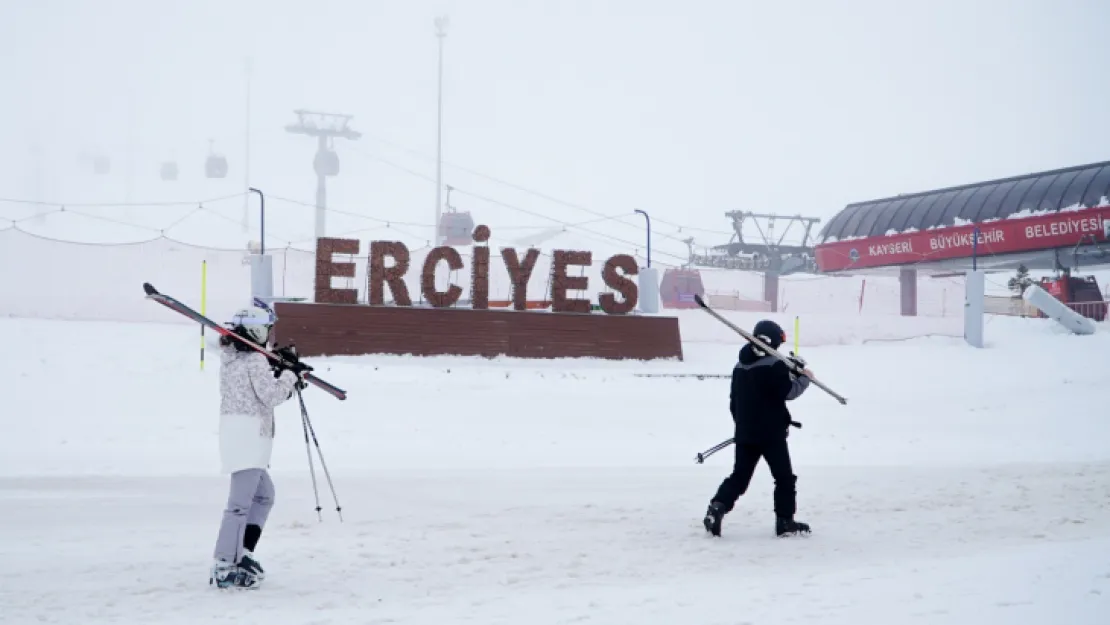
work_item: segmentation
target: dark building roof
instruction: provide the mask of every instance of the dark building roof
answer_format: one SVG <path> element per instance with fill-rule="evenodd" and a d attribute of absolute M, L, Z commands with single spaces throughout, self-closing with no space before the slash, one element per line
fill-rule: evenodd
<path fill-rule="evenodd" d="M 972 223 L 1004 218 L 1024 211 L 1057 211 L 1077 204 L 1085 207 L 1098 206 L 1104 196 L 1110 196 L 1110 161 L 930 191 L 850 204 L 830 220 L 817 236 L 819 243 L 855 237 L 881 236 L 891 231 L 902 232 L 911 228 L 922 230 L 937 226 L 953 226 L 957 218 Z"/>

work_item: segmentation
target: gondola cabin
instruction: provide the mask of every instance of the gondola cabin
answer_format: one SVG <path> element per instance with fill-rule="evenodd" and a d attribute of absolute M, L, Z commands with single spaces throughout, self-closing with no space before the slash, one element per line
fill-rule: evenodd
<path fill-rule="evenodd" d="M 340 171 L 340 161 L 337 153 L 334 149 L 326 148 L 317 152 L 314 159 L 314 170 L 318 176 L 325 177 L 333 177 L 338 175 Z"/>
<path fill-rule="evenodd" d="M 176 181 L 178 176 L 178 166 L 176 162 L 172 161 L 167 161 L 162 164 L 160 170 L 160 176 L 163 181 Z"/>
<path fill-rule="evenodd" d="M 205 165 L 205 174 L 207 178 L 214 179 L 221 179 L 226 177 L 228 173 L 228 161 L 223 155 L 212 153 L 206 158 Z"/>
<path fill-rule="evenodd" d="M 668 268 L 664 272 L 660 287 L 660 295 L 663 307 L 673 309 L 696 308 L 697 304 L 694 299 L 694 295 L 704 296 L 705 292 L 700 272 L 696 269 L 676 268 Z"/>
<path fill-rule="evenodd" d="M 438 234 L 444 245 L 455 246 L 471 245 L 473 241 L 472 236 L 475 226 L 475 221 L 469 212 L 448 212 L 441 215 L 438 230 Z"/>

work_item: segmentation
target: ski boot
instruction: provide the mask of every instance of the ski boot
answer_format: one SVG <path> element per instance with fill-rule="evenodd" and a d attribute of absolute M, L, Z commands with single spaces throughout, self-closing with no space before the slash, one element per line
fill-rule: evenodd
<path fill-rule="evenodd" d="M 234 588 L 255 588 L 258 584 L 258 580 L 252 573 L 238 566 L 226 561 L 217 560 L 214 564 L 210 574 L 209 585 L 216 585 L 219 589 Z"/>
<path fill-rule="evenodd" d="M 261 583 L 265 578 L 265 573 L 259 562 L 255 558 L 252 552 L 248 550 L 244 550 L 241 558 L 238 564 L 238 567 L 248 572 L 256 578 L 257 582 Z"/>
<path fill-rule="evenodd" d="M 776 535 L 779 537 L 787 537 L 802 534 L 806 535 L 810 534 L 810 528 L 808 524 L 796 521 L 791 518 L 777 517 L 776 522 Z"/>
<path fill-rule="evenodd" d="M 705 516 L 703 520 L 703 524 L 707 532 L 718 538 L 721 534 L 721 526 L 723 517 L 725 514 L 722 503 L 717 502 L 711 502 L 708 507 Z"/>

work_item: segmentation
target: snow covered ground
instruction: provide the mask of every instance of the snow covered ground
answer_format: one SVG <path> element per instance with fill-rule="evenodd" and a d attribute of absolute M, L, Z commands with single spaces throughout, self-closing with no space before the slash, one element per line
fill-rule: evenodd
<path fill-rule="evenodd" d="M 948 336 L 865 343 L 867 338 L 936 334 L 930 326 L 906 333 L 917 320 L 873 320 L 869 329 L 814 318 L 803 325 L 803 353 L 826 383 L 850 399 L 843 407 L 814 387 L 793 408 L 804 428 L 790 434 L 799 490 L 799 518 L 814 525 L 809 539 L 774 539 L 770 476 L 763 464 L 717 540 L 706 536 L 699 523 L 708 499 L 730 468 L 731 449 L 696 466 L 693 454 L 731 436 L 726 380 L 638 378 L 644 372 L 729 373 L 739 345 L 704 315 L 682 315 L 686 361 L 637 363 L 364 357 L 315 362 L 321 376 L 350 391 L 345 403 L 312 389 L 305 397 L 344 512 L 341 524 L 317 461 L 323 522 L 318 522 L 295 402 L 280 407 L 274 465 L 278 501 L 257 552 L 270 575 L 259 591 L 223 594 L 207 586 L 207 567 L 226 492 L 215 446 L 218 366 L 212 351 L 205 372 L 198 371 L 198 331 L 185 325 L 0 319 L 0 375 L 6 382 L 0 419 L 0 623 L 263 623 L 267 625 L 377 623 L 534 623 L 663 624 L 816 623 L 1105 624 L 1110 614 L 1110 420 L 1104 407 L 1110 333 L 1070 337 L 1048 321 L 996 318 L 987 327 L 988 349 L 974 351 Z M 732 315 L 747 326 L 755 317 Z"/>

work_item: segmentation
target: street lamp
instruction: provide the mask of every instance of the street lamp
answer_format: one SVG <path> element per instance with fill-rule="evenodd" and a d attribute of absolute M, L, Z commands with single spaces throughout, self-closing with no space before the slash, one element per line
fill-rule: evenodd
<path fill-rule="evenodd" d="M 647 212 L 636 208 L 635 212 L 644 216 L 647 223 L 647 267 L 651 268 L 651 227 L 650 218 Z"/>
<path fill-rule="evenodd" d="M 260 254 L 265 255 L 265 209 L 264 205 L 265 201 L 263 192 L 256 188 L 251 187 L 247 190 L 251 193 L 257 194 L 260 200 Z"/>
<path fill-rule="evenodd" d="M 659 312 L 660 295 L 659 295 L 660 281 L 655 269 L 651 267 L 651 224 L 649 215 L 645 210 L 635 209 L 635 213 L 643 215 L 646 221 L 647 228 L 647 267 L 641 269 L 638 276 L 639 282 L 640 298 L 639 305 L 641 313 L 654 314 Z"/>
<path fill-rule="evenodd" d="M 443 100 L 442 90 L 443 72 L 443 48 L 446 31 L 450 19 L 445 16 L 438 16 L 434 21 L 438 43 L 438 70 L 437 93 L 437 146 L 436 169 L 436 196 L 434 229 L 433 236 L 436 246 L 440 245 L 440 225 L 442 201 L 442 122 Z"/>

